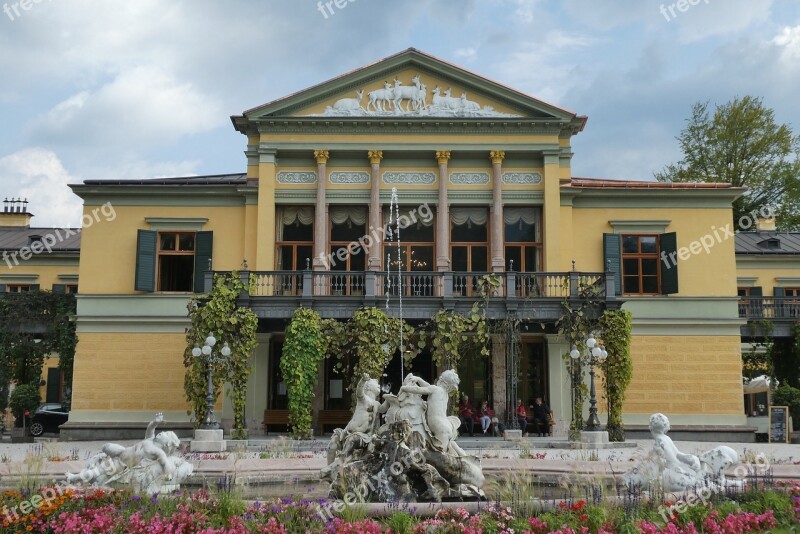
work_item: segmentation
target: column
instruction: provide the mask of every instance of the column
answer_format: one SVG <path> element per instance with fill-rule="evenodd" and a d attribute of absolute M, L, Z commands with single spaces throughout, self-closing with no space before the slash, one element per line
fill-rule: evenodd
<path fill-rule="evenodd" d="M 561 211 L 560 192 L 560 179 L 559 174 L 560 160 L 558 151 L 549 151 L 543 153 L 544 159 L 544 262 L 545 271 L 550 272 L 567 271 L 568 267 L 563 265 L 561 259 L 561 234 L 560 215 Z"/>
<path fill-rule="evenodd" d="M 315 214 L 314 229 L 314 249 L 313 270 L 328 270 L 328 266 L 325 260 L 328 254 L 327 240 L 328 226 L 326 190 L 327 176 L 327 162 L 330 156 L 329 151 L 325 150 L 317 150 L 313 153 L 317 163 L 317 190 Z"/>
<path fill-rule="evenodd" d="M 368 264 L 368 270 L 375 271 L 380 271 L 382 262 L 382 235 L 377 229 L 383 225 L 382 218 L 382 207 L 380 199 L 380 166 L 383 156 L 383 152 L 379 150 L 369 150 L 368 155 L 371 166 L 371 187 L 369 221 L 369 235 L 373 241 L 369 249 Z"/>
<path fill-rule="evenodd" d="M 258 171 L 258 192 L 255 237 L 255 266 L 252 262 L 252 255 L 249 259 L 251 270 L 262 271 L 271 271 L 275 269 L 275 194 L 277 151 L 273 149 L 261 149 L 259 154 Z M 246 215 L 253 216 L 252 209 L 246 208 Z M 247 234 L 246 248 L 253 238 Z M 248 216 L 247 223 L 251 222 Z"/>
<path fill-rule="evenodd" d="M 451 271 L 451 262 L 449 250 L 450 240 L 449 232 L 450 228 L 449 203 L 448 200 L 448 163 L 451 157 L 450 151 L 436 151 L 436 157 L 439 168 L 439 197 L 437 209 L 436 255 L 437 259 L 437 271 Z"/>
<path fill-rule="evenodd" d="M 502 187 L 502 164 L 505 157 L 505 151 L 491 151 L 490 156 L 493 172 L 493 201 L 491 213 L 491 266 L 493 272 L 505 272 L 504 247 L 504 225 L 503 210 Z"/>

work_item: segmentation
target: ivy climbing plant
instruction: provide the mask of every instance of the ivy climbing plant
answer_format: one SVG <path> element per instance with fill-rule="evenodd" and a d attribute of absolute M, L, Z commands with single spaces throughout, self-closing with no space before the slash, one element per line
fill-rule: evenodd
<path fill-rule="evenodd" d="M 245 412 L 247 393 L 247 383 L 251 370 L 249 358 L 257 343 L 256 338 L 258 320 L 252 309 L 236 306 L 237 297 L 246 289 L 246 284 L 241 280 L 238 271 L 228 274 L 215 276 L 212 291 L 207 295 L 195 297 L 189 304 L 189 316 L 191 324 L 186 336 L 187 344 L 184 354 L 184 363 L 186 370 L 184 382 L 185 397 L 189 401 L 191 409 L 188 413 L 193 416 L 197 425 L 205 418 L 207 381 L 205 360 L 194 358 L 191 353 L 195 346 L 202 347 L 207 336 L 213 332 L 220 348 L 225 342 L 230 346 L 231 354 L 227 359 L 213 364 L 213 384 L 215 397 L 219 395 L 224 383 L 230 384 L 228 395 L 232 402 L 234 415 L 233 439 L 247 439 Z"/>
<path fill-rule="evenodd" d="M 359 309 L 348 322 L 342 323 L 332 320 L 324 322 L 327 344 L 327 354 L 335 360 L 334 368 L 349 378 L 348 391 L 355 391 L 358 380 L 366 374 L 371 377 L 380 379 L 393 356 L 400 348 L 400 333 L 402 327 L 404 351 L 405 362 L 408 366 L 420 350 L 420 342 L 417 338 L 417 333 L 414 328 L 398 318 L 388 316 L 384 310 L 373 307 Z"/>
<path fill-rule="evenodd" d="M 601 288 L 594 284 L 587 284 L 580 280 L 576 297 L 567 297 L 562 303 L 562 314 L 556 325 L 560 335 L 564 338 L 570 351 L 573 345 L 583 352 L 584 345 L 588 335 L 598 329 L 598 321 L 603 305 L 603 299 L 601 295 Z M 580 431 L 584 428 L 583 413 L 584 405 L 588 395 L 588 388 L 583 379 L 583 368 L 580 359 L 576 360 L 571 359 L 568 352 L 561 356 L 566 365 L 570 379 L 571 399 L 571 419 L 569 431 L 569 439 L 577 439 Z"/>
<path fill-rule="evenodd" d="M 59 365 L 64 374 L 64 403 L 70 405 L 74 357 L 77 340 L 73 318 L 76 312 L 76 300 L 74 294 L 54 293 L 48 291 L 37 290 L 16 294 L 0 294 L 0 409 L 6 409 L 10 384 L 33 384 L 38 388 L 44 362 L 46 357 L 56 352 L 59 356 Z"/>
<path fill-rule="evenodd" d="M 291 321 L 286 330 L 282 356 L 280 362 L 280 369 L 287 388 L 289 413 L 289 420 L 293 437 L 300 439 L 310 439 L 312 435 L 312 406 L 318 375 L 318 366 L 325 356 L 328 344 L 323 327 L 323 322 L 315 311 L 305 308 L 297 308 L 294 313 Z"/>
<path fill-rule="evenodd" d="M 623 405 L 626 391 L 632 378 L 633 368 L 630 348 L 631 342 L 632 314 L 626 310 L 608 310 L 601 316 L 600 327 L 602 331 L 602 341 L 608 354 L 607 358 L 601 365 L 604 386 L 608 410 L 607 430 L 611 441 L 619 442 L 624 441 L 624 426 L 622 418 Z"/>

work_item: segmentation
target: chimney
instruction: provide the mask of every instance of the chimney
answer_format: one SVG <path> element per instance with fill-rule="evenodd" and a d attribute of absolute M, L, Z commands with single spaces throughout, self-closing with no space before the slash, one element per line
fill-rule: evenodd
<path fill-rule="evenodd" d="M 31 218 L 34 216 L 28 212 L 28 203 L 27 199 L 11 199 L 5 198 L 3 202 L 3 209 L 0 213 L 0 227 L 30 227 Z"/>
<path fill-rule="evenodd" d="M 759 231 L 776 231 L 776 219 L 774 216 L 770 217 L 764 217 L 758 216 L 756 223 L 756 229 Z"/>

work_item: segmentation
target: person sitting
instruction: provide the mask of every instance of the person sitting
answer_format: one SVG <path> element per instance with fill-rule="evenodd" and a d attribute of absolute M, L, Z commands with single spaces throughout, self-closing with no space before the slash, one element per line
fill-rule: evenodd
<path fill-rule="evenodd" d="M 469 399 L 467 395 L 463 395 L 462 399 L 459 405 L 458 414 L 462 424 L 469 432 L 470 436 L 474 436 L 474 411 L 472 406 L 469 402 Z"/>
<path fill-rule="evenodd" d="M 492 424 L 492 420 L 494 417 L 494 413 L 493 409 L 489 407 L 487 401 L 483 401 L 481 404 L 479 414 L 481 426 L 484 436 L 489 431 Z"/>
<path fill-rule="evenodd" d="M 515 416 L 524 437 L 526 434 L 528 421 L 527 420 L 527 413 L 524 405 L 521 399 L 517 399 L 517 405 L 515 411 Z"/>
<path fill-rule="evenodd" d="M 534 432 L 536 432 L 539 437 L 549 434 L 548 415 L 550 411 L 548 406 L 544 403 L 542 397 L 536 397 L 532 410 Z"/>

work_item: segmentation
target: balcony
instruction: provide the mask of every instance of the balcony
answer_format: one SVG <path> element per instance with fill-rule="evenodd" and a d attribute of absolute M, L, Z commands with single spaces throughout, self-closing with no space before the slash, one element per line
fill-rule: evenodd
<path fill-rule="evenodd" d="M 241 272 L 241 278 L 251 289 L 240 297 L 240 305 L 250 307 L 262 319 L 288 319 L 299 305 L 314 309 L 326 318 L 348 318 L 361 307 L 385 307 L 387 303 L 391 314 L 398 315 L 402 301 L 404 318 L 426 320 L 441 308 L 467 312 L 479 296 L 478 282 L 486 273 L 444 272 L 405 272 L 401 275 L 375 272 L 307 271 Z M 519 318 L 548 322 L 557 320 L 561 316 L 562 304 L 567 298 L 579 302 L 582 296 L 590 291 L 606 301 L 606 306 L 616 308 L 622 304 L 615 298 L 614 277 L 611 273 L 566 272 L 562 273 L 526 273 L 506 272 L 497 274 L 501 282 L 500 287 L 490 296 L 487 311 L 489 318 L 499 319 L 515 312 Z M 214 272 L 206 272 L 205 290 L 210 291 Z"/>
<path fill-rule="evenodd" d="M 742 335 L 747 337 L 763 335 L 762 328 L 759 323 L 766 320 L 773 324 L 773 337 L 790 337 L 792 325 L 800 321 L 800 298 L 796 297 L 741 297 L 739 301 L 739 318 L 747 319 L 748 324 L 742 326 Z"/>

